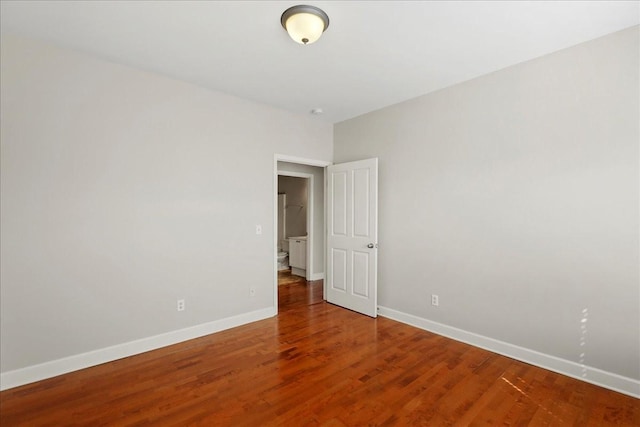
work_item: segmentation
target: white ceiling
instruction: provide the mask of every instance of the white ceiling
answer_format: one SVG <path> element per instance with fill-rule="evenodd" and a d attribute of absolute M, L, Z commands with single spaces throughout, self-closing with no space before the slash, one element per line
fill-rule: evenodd
<path fill-rule="evenodd" d="M 305 46 L 294 43 L 280 26 L 280 16 L 287 7 L 300 3 L 292 1 L 6 1 L 1 3 L 1 33 L 11 33 L 40 39 L 93 54 L 103 58 L 292 111 L 306 113 L 317 107 L 325 111 L 318 119 L 334 123 L 442 88 L 640 23 L 640 1 L 330 1 L 300 0 L 304 4 L 312 4 L 323 9 L 330 17 L 329 28 L 317 43 Z"/>

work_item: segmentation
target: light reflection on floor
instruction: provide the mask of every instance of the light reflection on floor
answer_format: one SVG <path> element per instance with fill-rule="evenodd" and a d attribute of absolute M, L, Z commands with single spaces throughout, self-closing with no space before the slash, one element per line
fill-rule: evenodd
<path fill-rule="evenodd" d="M 564 420 L 557 414 L 552 411 L 547 407 L 539 400 L 534 398 L 528 393 L 524 390 L 509 380 L 503 375 L 501 379 L 510 386 L 527 399 L 536 405 L 541 409 L 551 416 L 558 422 L 553 425 L 565 425 Z M 517 380 L 518 380 L 528 388 L 532 387 L 523 379 L 517 376 Z"/>

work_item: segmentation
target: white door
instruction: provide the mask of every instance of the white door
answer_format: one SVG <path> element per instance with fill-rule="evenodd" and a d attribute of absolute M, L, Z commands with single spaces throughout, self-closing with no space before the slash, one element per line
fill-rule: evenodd
<path fill-rule="evenodd" d="M 377 317 L 377 231 L 378 158 L 364 160 L 334 165 L 327 167 L 327 292 L 326 301 L 372 317 Z"/>

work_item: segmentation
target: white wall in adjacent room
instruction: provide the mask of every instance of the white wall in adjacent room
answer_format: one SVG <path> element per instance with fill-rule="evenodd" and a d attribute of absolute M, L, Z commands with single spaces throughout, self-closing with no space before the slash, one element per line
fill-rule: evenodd
<path fill-rule="evenodd" d="M 286 232 L 286 237 L 297 236 L 305 236 L 307 233 L 307 220 L 308 200 L 307 179 L 298 177 L 282 176 L 278 176 L 278 192 L 283 193 L 287 195 L 285 228 Z"/>
<path fill-rule="evenodd" d="M 278 161 L 277 168 L 279 172 L 292 172 L 313 175 L 313 210 L 312 214 L 313 218 L 313 271 L 311 272 L 314 280 L 324 277 L 324 271 L 325 232 L 324 227 L 325 216 L 324 201 L 324 168 L 310 165 Z M 295 213 L 297 209 L 288 209 L 287 216 L 291 213 Z M 288 236 L 295 235 L 287 231 Z M 281 176 L 278 178 L 285 178 Z"/>

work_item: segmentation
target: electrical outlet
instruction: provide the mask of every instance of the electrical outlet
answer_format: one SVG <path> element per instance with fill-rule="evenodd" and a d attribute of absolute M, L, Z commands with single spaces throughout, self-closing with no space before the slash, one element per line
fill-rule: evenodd
<path fill-rule="evenodd" d="M 178 299 L 177 302 L 177 311 L 184 311 L 185 309 L 185 300 L 183 299 Z"/>
<path fill-rule="evenodd" d="M 250 297 L 254 297 L 256 294 L 256 288 L 254 287 L 250 287 L 249 291 L 249 295 Z"/>
<path fill-rule="evenodd" d="M 439 306 L 439 299 L 438 295 L 432 294 L 431 297 L 431 302 L 432 306 Z"/>

